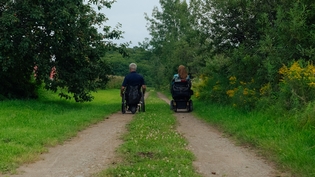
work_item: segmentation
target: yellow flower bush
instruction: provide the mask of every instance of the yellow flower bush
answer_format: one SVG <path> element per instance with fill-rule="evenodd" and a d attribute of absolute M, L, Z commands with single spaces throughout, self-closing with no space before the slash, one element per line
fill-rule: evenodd
<path fill-rule="evenodd" d="M 209 77 L 204 76 L 206 75 L 202 75 L 193 80 L 192 88 L 194 91 L 194 95 L 196 98 L 200 98 L 201 96 L 201 94 L 199 93 L 201 93 L 203 89 L 205 89 L 208 78 Z"/>
<path fill-rule="evenodd" d="M 292 107 L 296 105 L 305 104 L 310 101 L 315 99 L 315 68 L 313 64 L 308 62 L 306 66 L 302 66 L 300 61 L 295 61 L 290 67 L 284 66 L 280 68 L 278 72 L 281 76 L 280 82 L 280 86 L 282 94 L 287 101 L 285 102 L 287 103 Z"/>
<path fill-rule="evenodd" d="M 219 101 L 219 102 L 223 100 L 223 98 L 221 97 L 225 96 L 226 98 L 225 90 L 221 88 L 224 88 L 219 80 L 211 76 L 208 76 L 202 75 L 194 79 L 193 87 L 195 95 L 195 97 L 201 99 L 206 100 Z"/>
<path fill-rule="evenodd" d="M 246 108 L 250 108 L 254 106 L 257 99 L 256 92 L 254 88 L 250 88 L 253 87 L 255 80 L 252 78 L 250 82 L 240 81 L 237 80 L 235 76 L 231 76 L 229 79 L 229 83 L 232 89 L 227 90 L 226 93 L 229 96 L 227 97 L 231 100 L 229 102 L 234 106 L 232 107 Z"/>
<path fill-rule="evenodd" d="M 284 65 L 283 67 L 279 69 L 279 74 L 281 74 L 283 76 L 282 81 L 294 81 L 301 80 L 304 82 L 308 82 L 315 81 L 315 69 L 314 65 L 309 63 L 306 67 L 303 68 L 299 63 L 299 62 L 295 61 L 289 68 Z"/>

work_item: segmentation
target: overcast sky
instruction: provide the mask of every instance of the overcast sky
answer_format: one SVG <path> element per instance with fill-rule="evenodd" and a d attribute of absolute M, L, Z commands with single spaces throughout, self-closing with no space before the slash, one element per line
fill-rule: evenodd
<path fill-rule="evenodd" d="M 145 38 L 150 38 L 149 33 L 147 30 L 146 25 L 147 22 L 144 17 L 144 12 L 151 16 L 154 7 L 157 6 L 159 7 L 159 0 L 117 0 L 110 9 L 103 9 L 102 11 L 106 16 L 110 20 L 105 24 L 113 27 L 120 23 L 122 24 L 121 31 L 124 31 L 124 38 L 118 41 L 114 41 L 118 44 L 131 41 L 132 43 L 129 47 L 137 46 L 139 42 L 143 42 Z"/>

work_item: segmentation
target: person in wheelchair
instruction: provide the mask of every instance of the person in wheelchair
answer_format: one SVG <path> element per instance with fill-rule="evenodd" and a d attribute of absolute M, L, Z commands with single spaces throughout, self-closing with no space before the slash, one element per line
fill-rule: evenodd
<path fill-rule="evenodd" d="M 145 82 L 143 76 L 142 76 L 136 72 L 137 68 L 137 66 L 135 63 L 131 63 L 129 66 L 129 74 L 125 76 L 125 77 L 122 84 L 120 94 L 122 98 L 124 96 L 128 107 L 131 108 L 130 105 L 137 105 L 139 102 L 141 98 L 140 95 L 144 94 L 146 90 L 146 87 Z M 132 91 L 136 89 L 138 92 L 139 100 L 132 99 L 128 98 L 131 96 L 133 97 L 135 95 L 136 98 L 138 96 L 133 93 L 137 93 L 136 92 Z M 132 112 L 134 111 L 132 110 L 131 110 Z M 142 93 L 141 91 L 142 89 Z"/>
<path fill-rule="evenodd" d="M 192 95 L 191 84 L 190 76 L 189 76 L 185 67 L 186 66 L 180 65 L 178 68 L 178 73 L 174 75 L 171 84 L 171 91 L 173 99 L 187 97 L 187 99 L 190 99 L 191 95 Z"/>
<path fill-rule="evenodd" d="M 173 100 L 172 99 L 170 104 L 172 109 L 175 111 L 178 109 L 187 109 L 188 111 L 192 111 L 192 102 L 190 99 L 193 94 L 193 90 L 192 92 L 191 87 L 192 86 L 190 76 L 189 76 L 185 67 L 186 66 L 180 65 L 178 68 L 178 73 L 174 75 L 171 84 L 171 92 Z"/>

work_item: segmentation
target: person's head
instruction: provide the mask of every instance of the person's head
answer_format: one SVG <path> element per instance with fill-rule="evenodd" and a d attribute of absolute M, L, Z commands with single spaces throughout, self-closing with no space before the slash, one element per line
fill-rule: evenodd
<path fill-rule="evenodd" d="M 181 79 L 186 79 L 188 75 L 187 71 L 184 65 L 180 65 L 178 68 L 178 74 Z"/>
<path fill-rule="evenodd" d="M 129 66 L 130 73 L 132 71 L 136 71 L 137 69 L 137 65 L 135 63 L 131 63 Z"/>

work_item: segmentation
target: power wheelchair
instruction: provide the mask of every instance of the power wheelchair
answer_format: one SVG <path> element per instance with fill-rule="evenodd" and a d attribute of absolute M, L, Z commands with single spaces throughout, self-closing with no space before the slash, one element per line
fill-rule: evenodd
<path fill-rule="evenodd" d="M 127 86 L 122 96 L 122 101 L 121 110 L 124 115 L 127 111 L 129 111 L 133 114 L 134 114 L 138 111 L 139 112 L 145 112 L 145 111 L 144 92 L 141 91 L 141 86 L 139 85 L 135 86 Z"/>
<path fill-rule="evenodd" d="M 193 111 L 193 101 L 190 99 L 193 94 L 193 90 L 191 90 L 191 83 L 190 79 L 173 79 L 171 85 L 171 92 L 173 100 L 170 101 L 170 109 L 176 112 L 177 112 L 178 109 L 185 109 L 189 112 Z"/>

